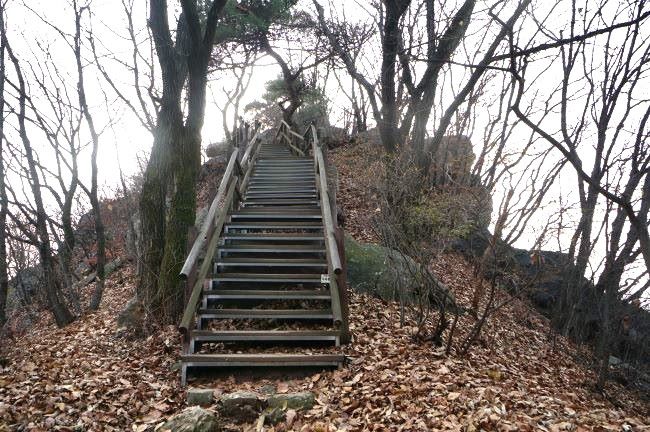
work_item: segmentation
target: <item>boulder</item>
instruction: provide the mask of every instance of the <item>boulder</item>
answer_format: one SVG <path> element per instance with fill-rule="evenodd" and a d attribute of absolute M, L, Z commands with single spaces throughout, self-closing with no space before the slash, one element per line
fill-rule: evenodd
<path fill-rule="evenodd" d="M 196 405 L 209 406 L 213 401 L 213 390 L 211 389 L 191 388 L 187 390 L 187 404 L 191 406 Z"/>
<path fill-rule="evenodd" d="M 264 401 L 255 393 L 243 391 L 239 391 L 222 395 L 219 400 L 218 410 L 221 415 L 239 422 L 247 422 L 256 420 L 265 406 Z"/>
<path fill-rule="evenodd" d="M 124 330 L 133 331 L 137 334 L 141 333 L 143 328 L 145 311 L 142 303 L 135 298 L 132 298 L 127 304 L 124 310 L 119 315 L 117 319 L 117 326 L 119 331 Z"/>
<path fill-rule="evenodd" d="M 312 408 L 315 403 L 315 397 L 313 393 L 309 392 L 296 392 L 298 393 L 276 394 L 268 397 L 267 402 L 270 408 L 292 409 L 297 410 L 307 410 Z"/>
<path fill-rule="evenodd" d="M 347 279 L 349 286 L 358 291 L 371 294 L 387 301 L 399 300 L 402 295 L 408 301 L 413 298 L 414 294 L 423 284 L 419 265 L 413 259 L 398 252 L 378 245 L 359 243 L 346 234 L 345 241 L 345 249 L 347 265 Z M 432 275 L 435 286 L 432 294 L 440 295 L 439 298 L 446 298 L 447 306 L 455 306 L 453 294 L 439 281 Z"/>
<path fill-rule="evenodd" d="M 264 421 L 267 425 L 275 425 L 285 420 L 287 414 L 285 410 L 279 407 L 272 408 L 270 407 L 263 411 Z"/>
<path fill-rule="evenodd" d="M 157 430 L 164 432 L 215 432 L 223 430 L 222 424 L 214 413 L 199 407 L 192 407 L 172 417 Z"/>

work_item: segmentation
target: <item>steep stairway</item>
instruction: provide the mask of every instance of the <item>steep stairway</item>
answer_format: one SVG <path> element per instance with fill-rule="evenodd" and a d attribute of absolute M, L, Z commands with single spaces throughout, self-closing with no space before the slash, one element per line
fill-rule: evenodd
<path fill-rule="evenodd" d="M 327 202 L 326 183 L 320 178 L 318 148 L 310 156 L 306 143 L 301 142 L 302 150 L 288 138 L 293 133 L 284 125 L 273 141 L 251 143 L 243 157 L 231 156 L 233 184 L 222 183 L 221 192 L 231 195 L 230 204 L 227 195 L 221 204 L 221 216 L 217 207 L 211 216 L 217 222 L 214 231 L 200 234 L 199 242 L 204 242 L 207 250 L 202 260 L 210 260 L 210 265 L 202 263 L 205 276 L 198 270 L 197 280 L 189 279 L 196 289 L 191 293 L 181 329 L 185 337 L 184 353 L 181 358 L 182 383 L 186 383 L 187 373 L 199 368 L 250 367 L 337 367 L 345 360 L 338 350 L 327 349 L 341 343 L 341 312 L 338 286 L 335 281 L 338 268 L 332 268 L 338 258 L 331 239 L 331 211 Z M 192 258 L 196 246 L 188 259 L 199 262 L 201 257 Z"/>

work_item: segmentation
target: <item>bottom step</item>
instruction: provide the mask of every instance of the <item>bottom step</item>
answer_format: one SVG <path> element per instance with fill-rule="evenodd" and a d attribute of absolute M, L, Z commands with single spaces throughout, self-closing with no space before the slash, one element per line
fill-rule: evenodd
<path fill-rule="evenodd" d="M 200 367 L 204 368 L 209 367 L 339 367 L 345 362 L 345 355 L 329 354 L 224 354 L 220 355 L 212 354 L 193 354 L 181 356 L 182 366 L 182 385 L 186 385 L 187 369 Z"/>

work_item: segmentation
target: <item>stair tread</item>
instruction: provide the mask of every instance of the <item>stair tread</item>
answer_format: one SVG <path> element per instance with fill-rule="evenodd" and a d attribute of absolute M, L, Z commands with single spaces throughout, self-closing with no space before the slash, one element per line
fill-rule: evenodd
<path fill-rule="evenodd" d="M 233 251 L 240 250 L 246 250 L 255 249 L 272 251 L 281 250 L 292 250 L 305 251 L 310 250 L 324 251 L 326 247 L 315 245 L 294 244 L 254 243 L 248 244 L 230 244 L 219 246 L 219 250 L 229 250 Z"/>
<path fill-rule="evenodd" d="M 240 290 L 210 290 L 204 291 L 203 295 L 209 298 L 240 299 L 266 299 L 270 300 L 277 299 L 331 299 L 329 291 L 323 290 L 252 290 L 242 289 Z"/>
<path fill-rule="evenodd" d="M 190 333 L 194 336 L 226 335 L 238 335 L 253 336 L 257 335 L 264 336 L 294 336 L 298 335 L 305 336 L 338 336 L 339 332 L 335 330 L 218 330 L 214 331 L 210 330 L 194 330 Z"/>
<path fill-rule="evenodd" d="M 313 199 L 291 198 L 279 198 L 275 197 L 267 198 L 253 198 L 247 197 L 243 202 L 243 206 L 258 206 L 281 205 L 285 206 L 300 205 L 310 204 L 311 205 L 318 205 L 320 201 Z M 285 208 L 293 208 L 291 207 L 282 207 Z"/>
<path fill-rule="evenodd" d="M 292 214 L 320 214 L 321 211 L 319 207 L 313 206 L 294 206 L 296 207 L 278 208 L 271 207 L 253 208 L 242 208 L 232 213 L 232 215 L 249 214 L 283 213 L 284 212 Z"/>
<path fill-rule="evenodd" d="M 212 316 L 224 318 L 243 319 L 277 319 L 281 318 L 288 319 L 329 319 L 333 318 L 332 311 L 328 309 L 220 309 L 208 308 L 206 309 L 199 309 L 198 315 L 203 317 Z"/>
<path fill-rule="evenodd" d="M 295 238 L 302 240 L 323 240 L 324 236 L 319 234 L 305 233 L 227 233 L 222 237 L 227 240 L 235 239 L 258 240 L 266 239 L 273 240 L 287 240 Z"/>
<path fill-rule="evenodd" d="M 276 226 L 285 228 L 285 227 L 298 229 L 307 227 L 322 228 L 322 224 L 311 222 L 293 222 L 271 221 L 260 221 L 258 222 L 228 222 L 224 225 L 229 226 L 236 226 L 240 225 L 245 226 L 253 225 L 260 226 Z"/>
<path fill-rule="evenodd" d="M 201 363 L 201 362 L 212 363 L 234 363 L 239 362 L 262 363 L 292 363 L 295 365 L 307 362 L 322 363 L 342 363 L 346 357 L 342 354 L 296 354 L 274 353 L 256 353 L 254 354 L 196 354 L 182 355 L 180 359 L 184 362 Z"/>
<path fill-rule="evenodd" d="M 231 257 L 227 258 L 219 258 L 216 262 L 230 263 L 234 262 L 251 263 L 284 263 L 307 264 L 322 264 L 326 265 L 327 263 L 326 259 L 311 258 L 234 258 Z"/>
<path fill-rule="evenodd" d="M 320 274 L 291 274 L 257 273 L 219 273 L 212 279 L 217 280 L 228 278 L 235 278 L 239 277 L 244 278 L 257 278 L 264 279 L 262 278 L 273 279 L 316 279 L 320 280 Z"/>

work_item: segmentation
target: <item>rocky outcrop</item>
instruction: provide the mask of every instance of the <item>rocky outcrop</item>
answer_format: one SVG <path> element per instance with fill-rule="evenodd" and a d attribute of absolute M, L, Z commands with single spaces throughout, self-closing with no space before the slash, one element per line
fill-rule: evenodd
<path fill-rule="evenodd" d="M 444 136 L 437 149 L 433 149 L 431 173 L 435 180 L 435 184 L 440 186 L 451 183 L 457 185 L 466 186 L 471 184 L 471 176 L 470 171 L 475 158 L 471 141 L 467 136 L 461 135 Z M 430 148 L 432 139 L 425 140 L 425 148 Z"/>
<path fill-rule="evenodd" d="M 212 143 L 206 146 L 205 151 L 206 156 L 209 158 L 227 157 L 230 152 L 231 148 L 227 144 L 222 142 L 223 143 Z"/>

